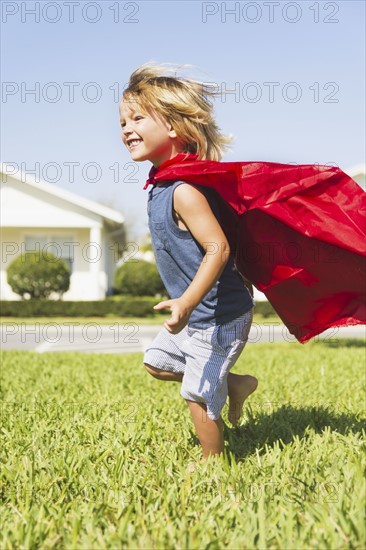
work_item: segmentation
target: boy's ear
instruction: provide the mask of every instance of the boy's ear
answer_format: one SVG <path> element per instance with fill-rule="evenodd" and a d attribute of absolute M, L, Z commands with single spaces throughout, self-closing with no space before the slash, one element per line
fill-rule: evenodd
<path fill-rule="evenodd" d="M 172 124 L 171 124 L 170 120 L 167 119 L 166 122 L 168 129 L 169 136 L 175 138 L 177 137 L 177 133 L 176 132 L 173 128 Z"/>

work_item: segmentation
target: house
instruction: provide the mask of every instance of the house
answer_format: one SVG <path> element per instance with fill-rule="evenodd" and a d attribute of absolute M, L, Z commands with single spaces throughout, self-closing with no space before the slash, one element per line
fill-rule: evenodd
<path fill-rule="evenodd" d="M 0 164 L 0 178 L 1 220 L 0 218 L 1 247 L 0 300 L 19 300 L 19 296 L 13 292 L 7 282 L 6 271 L 12 260 L 23 252 L 36 249 L 51 252 L 66 261 L 71 271 L 70 288 L 63 296 L 63 300 L 97 300 L 102 299 L 111 292 L 115 267 L 125 243 L 125 232 L 124 219 L 120 212 L 87 199 L 30 175 L 22 173 L 11 164 Z"/>

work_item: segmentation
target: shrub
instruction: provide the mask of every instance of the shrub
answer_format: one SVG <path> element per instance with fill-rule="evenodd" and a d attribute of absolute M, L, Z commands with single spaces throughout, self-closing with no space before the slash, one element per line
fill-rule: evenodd
<path fill-rule="evenodd" d="M 155 264 L 144 260 L 138 260 L 137 262 L 129 261 L 118 267 L 115 273 L 113 290 L 116 294 L 120 294 L 136 296 L 142 296 L 140 295 L 151 296 L 162 295 L 166 296 L 166 291 Z"/>
<path fill-rule="evenodd" d="M 7 279 L 8 283 L 14 292 L 24 298 L 28 297 L 30 298 L 45 299 L 49 298 L 52 293 L 56 293 L 60 296 L 69 289 L 70 281 L 70 270 L 65 262 L 51 253 L 38 250 L 25 252 L 12 261 L 7 271 Z"/>
<path fill-rule="evenodd" d="M 270 317 L 278 315 L 277 314 L 270 302 L 266 301 L 256 301 L 255 310 L 255 312 L 265 318 Z"/>
<path fill-rule="evenodd" d="M 0 302 L 0 314 L 4 317 L 105 317 L 153 317 L 167 312 L 166 310 L 160 311 L 153 310 L 153 306 L 158 302 L 156 298 L 149 296 L 136 297 L 128 296 L 117 296 L 98 301 L 73 301 L 33 300 L 19 301 L 15 300 L 3 301 Z M 276 316 L 275 312 L 272 307 L 268 302 L 257 302 L 255 309 L 256 314 L 262 315 L 263 317 Z"/>
<path fill-rule="evenodd" d="M 152 308 L 157 302 L 156 298 L 152 297 L 135 297 L 125 296 L 120 300 L 82 301 L 47 300 L 5 301 L 0 301 L 0 312 L 3 317 L 115 317 L 152 317 L 161 313 Z"/>

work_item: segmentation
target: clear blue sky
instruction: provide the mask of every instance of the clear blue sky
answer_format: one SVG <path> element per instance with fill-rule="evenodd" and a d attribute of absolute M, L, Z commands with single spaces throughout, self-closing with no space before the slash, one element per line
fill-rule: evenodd
<path fill-rule="evenodd" d="M 2 162 L 22 163 L 30 170 L 38 162 L 45 177 L 47 163 L 58 163 L 60 170 L 48 169 L 49 179 L 61 177 L 55 184 L 85 197 L 105 203 L 122 212 L 131 228 L 130 240 L 147 232 L 146 192 L 141 189 L 151 166 L 149 162 L 128 166 L 129 156 L 122 146 L 120 135 L 118 100 L 131 72 L 141 64 L 149 61 L 196 65 L 194 76 L 230 88 L 237 87 L 240 96 L 226 95 L 226 101 L 216 100 L 216 116 L 222 130 L 235 136 L 234 148 L 222 159 L 228 161 L 267 161 L 289 163 L 335 163 L 343 169 L 365 161 L 365 1 L 350 0 L 334 2 L 312 1 L 246 2 L 152 1 L 121 2 L 113 1 L 86 2 L 81 1 L 74 8 L 74 22 L 65 2 L 39 2 L 39 10 L 34 1 L 2 2 L 2 70 L 3 91 L 1 104 Z M 100 166 L 100 181 L 90 182 L 96 175 L 94 168 L 84 169 L 92 161 Z M 74 89 L 74 101 L 70 101 L 68 82 L 79 83 Z M 67 163 L 78 162 L 73 182 Z M 24 92 L 38 86 L 40 90 L 39 98 Z M 271 102 L 268 82 L 277 83 Z M 112 164 L 119 167 L 119 182 L 111 168 Z M 93 101 L 97 89 L 101 96 L 98 101 Z M 30 11 L 39 11 L 39 22 Z M 224 13 L 238 6 L 236 14 Z M 298 101 L 291 102 L 297 93 L 301 95 Z M 59 101 L 52 101 L 58 92 Z"/>

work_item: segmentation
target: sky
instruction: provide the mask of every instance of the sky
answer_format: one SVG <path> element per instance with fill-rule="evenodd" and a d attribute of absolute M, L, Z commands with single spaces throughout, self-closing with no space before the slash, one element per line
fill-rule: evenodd
<path fill-rule="evenodd" d="M 146 206 L 148 193 L 142 189 L 151 166 L 151 162 L 134 163 L 122 144 L 118 105 L 130 75 L 141 64 L 149 62 L 192 65 L 183 73 L 198 80 L 215 83 L 223 93 L 215 102 L 216 119 L 223 133 L 235 135 L 232 150 L 223 156 L 223 161 L 263 161 L 304 164 L 334 164 L 345 170 L 365 161 L 365 4 L 364 0 L 320 1 L 245 1 L 241 2 L 159 1 L 79 1 L 1 1 L 1 161 L 14 164 L 26 172 L 35 172 L 37 178 L 114 208 L 124 214 L 130 240 L 141 241 L 148 231 Z"/>

